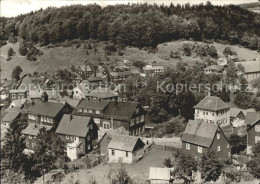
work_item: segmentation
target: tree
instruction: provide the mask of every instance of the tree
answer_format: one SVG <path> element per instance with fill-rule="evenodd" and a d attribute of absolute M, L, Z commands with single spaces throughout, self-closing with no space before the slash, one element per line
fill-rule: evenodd
<path fill-rule="evenodd" d="M 252 158 L 247 165 L 249 171 L 255 178 L 260 179 L 260 164 L 259 166 L 260 160 L 260 142 L 259 142 L 253 146 L 252 149 L 252 154 L 253 152 Z"/>
<path fill-rule="evenodd" d="M 26 162 L 26 155 L 24 154 L 24 150 L 26 146 L 25 143 L 25 139 L 22 135 L 22 131 L 26 126 L 26 124 L 18 120 L 15 120 L 10 123 L 10 125 L 8 129 L 7 127 L 7 131 L 4 137 L 5 143 L 3 146 L 3 150 L 1 150 L 2 155 L 1 156 L 4 161 L 6 168 L 14 172 L 16 172 L 24 169 L 24 165 Z"/>
<path fill-rule="evenodd" d="M 15 52 L 14 51 L 12 47 L 10 47 L 8 51 L 8 57 L 12 57 Z"/>
<path fill-rule="evenodd" d="M 16 81 L 20 80 L 20 75 L 22 72 L 22 68 L 20 66 L 16 66 L 13 70 L 12 75 L 12 79 L 15 79 Z"/>
<path fill-rule="evenodd" d="M 170 158 L 165 158 L 163 163 L 165 167 L 166 166 L 167 168 L 171 168 L 173 165 L 173 164 Z"/>
<path fill-rule="evenodd" d="M 239 92 L 236 96 L 234 100 L 235 106 L 236 104 L 239 108 L 246 109 L 252 108 L 252 102 L 251 104 L 252 98 L 252 97 L 250 93 L 244 92 Z"/>
<path fill-rule="evenodd" d="M 181 152 L 177 152 L 175 155 L 175 168 L 174 173 L 177 178 L 183 179 L 185 184 L 191 183 L 193 181 L 192 176 L 192 171 L 197 171 L 197 168 L 198 164 L 196 160 L 192 157 L 191 156 Z"/>
<path fill-rule="evenodd" d="M 47 131 L 46 130 L 45 128 L 41 128 L 37 138 L 39 140 L 35 150 L 34 157 L 35 164 L 32 169 L 32 170 L 41 174 L 43 178 L 43 182 L 44 180 L 44 175 L 54 168 L 61 168 L 65 166 L 65 162 L 67 158 L 64 151 L 64 144 L 55 133 Z"/>
<path fill-rule="evenodd" d="M 218 58 L 217 48 L 216 50 L 215 45 L 214 47 L 213 45 L 209 47 L 206 51 L 207 55 L 211 56 L 213 58 Z"/>
<path fill-rule="evenodd" d="M 19 51 L 19 53 L 23 56 L 25 56 L 26 55 L 28 51 L 26 45 L 25 44 L 20 44 Z"/>
<path fill-rule="evenodd" d="M 223 54 L 227 57 L 229 55 L 237 55 L 237 53 L 231 50 L 230 47 L 225 47 L 224 52 L 223 50 Z"/>
<path fill-rule="evenodd" d="M 112 184 L 133 184 L 133 181 L 132 180 L 125 169 L 123 165 L 122 165 L 118 168 L 117 173 L 112 179 Z"/>
<path fill-rule="evenodd" d="M 193 107 L 195 106 L 196 102 L 195 103 L 195 98 L 194 94 L 190 91 L 186 91 L 188 92 L 180 92 L 180 94 L 178 96 L 178 104 L 180 112 L 180 115 L 184 117 L 186 121 L 190 119 L 193 119 L 194 115 L 194 111 Z"/>
<path fill-rule="evenodd" d="M 208 151 L 202 155 L 201 163 L 200 166 L 201 166 L 200 168 L 202 176 L 203 177 L 205 182 L 216 181 L 219 177 L 221 174 L 222 168 L 223 170 L 224 165 L 217 157 L 215 152 L 213 151 Z"/>

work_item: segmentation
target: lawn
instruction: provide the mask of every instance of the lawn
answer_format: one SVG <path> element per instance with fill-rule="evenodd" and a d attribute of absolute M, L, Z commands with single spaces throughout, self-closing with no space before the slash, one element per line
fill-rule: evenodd
<path fill-rule="evenodd" d="M 144 155 L 143 159 L 137 162 L 132 164 L 128 164 L 124 165 L 128 173 L 134 180 L 142 183 L 143 184 L 148 179 L 149 175 L 149 168 L 152 167 L 164 167 L 163 163 L 164 159 L 172 156 L 174 154 L 170 151 L 166 151 L 158 149 L 152 148 L 151 150 Z M 89 179 L 93 177 L 97 180 L 97 184 L 104 184 L 107 179 L 107 178 L 109 171 L 112 171 L 111 175 L 115 174 L 115 172 L 120 166 L 120 164 L 112 163 L 111 164 L 107 163 L 101 163 L 101 164 L 91 169 L 81 169 L 75 172 L 73 172 L 67 175 L 66 176 L 63 181 L 62 184 L 68 184 L 74 182 L 78 180 L 82 183 L 88 183 Z M 34 183 L 38 183 L 42 180 L 41 179 L 40 179 Z M 50 178 L 50 175 L 47 175 L 46 178 Z"/>

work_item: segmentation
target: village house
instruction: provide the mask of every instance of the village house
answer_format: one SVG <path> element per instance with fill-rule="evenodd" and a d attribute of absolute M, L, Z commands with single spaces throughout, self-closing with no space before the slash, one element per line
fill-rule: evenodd
<path fill-rule="evenodd" d="M 17 111 L 8 111 L 2 119 L 2 123 L 3 125 L 7 125 L 9 128 L 10 123 L 15 120 L 20 118 L 21 116 L 21 112 Z"/>
<path fill-rule="evenodd" d="M 248 112 L 245 119 L 245 124 L 247 124 L 247 154 L 250 155 L 252 154 L 252 148 L 256 143 L 260 142 L 260 114 L 255 112 Z"/>
<path fill-rule="evenodd" d="M 216 124 L 222 126 L 231 124 L 230 123 L 230 106 L 224 102 L 218 97 L 214 96 L 206 96 L 205 98 L 201 100 L 198 104 L 194 106 L 195 112 L 195 120 L 202 121 L 207 123 L 211 123 Z"/>
<path fill-rule="evenodd" d="M 29 96 L 29 91 L 18 89 L 14 89 L 9 91 L 9 96 L 11 99 L 12 100 L 18 99 L 27 98 L 28 94 Z"/>
<path fill-rule="evenodd" d="M 86 95 L 86 98 L 91 99 L 97 99 L 112 100 L 117 100 L 118 98 L 118 94 L 110 89 L 111 88 L 101 87 L 97 87 L 97 88 L 93 90 Z"/>
<path fill-rule="evenodd" d="M 224 66 L 226 65 L 212 65 L 208 66 L 205 68 L 204 69 L 205 74 L 213 74 L 222 75 L 224 70 Z"/>
<path fill-rule="evenodd" d="M 220 65 L 227 65 L 228 63 L 227 58 L 219 58 L 217 62 L 219 66 Z"/>
<path fill-rule="evenodd" d="M 203 153 L 205 153 L 208 151 L 215 151 L 217 155 L 217 157 L 225 159 L 226 158 L 230 158 L 231 154 L 231 147 L 228 140 L 226 136 L 223 132 L 221 128 L 221 127 L 216 124 L 197 121 L 193 120 L 189 120 L 181 139 L 182 141 L 182 148 L 183 152 L 191 155 L 195 157 L 196 158 L 201 158 Z"/>
<path fill-rule="evenodd" d="M 121 127 L 114 129 L 107 132 L 101 137 L 98 146 L 99 144 L 100 150 L 101 155 L 108 155 L 108 145 L 114 136 L 115 137 L 122 135 L 127 135 L 129 134 L 127 130 L 126 131 L 124 127 Z"/>
<path fill-rule="evenodd" d="M 33 123 L 45 125 L 52 126 L 56 128 L 58 125 L 64 113 L 70 113 L 72 110 L 70 106 L 66 103 L 62 103 L 50 102 L 48 101 L 48 97 L 46 93 L 43 93 L 42 98 L 43 99 L 33 100 L 32 102 L 29 106 L 27 110 L 28 114 L 28 123 Z"/>
<path fill-rule="evenodd" d="M 94 122 L 92 118 L 84 116 L 80 116 L 72 115 L 65 114 L 62 118 L 58 127 L 56 131 L 56 133 L 60 138 L 62 141 L 66 143 L 68 157 L 72 160 L 77 159 L 79 155 L 83 155 L 89 152 L 97 145 L 98 135 L 98 128 L 96 124 Z"/>
<path fill-rule="evenodd" d="M 94 72 L 92 70 L 89 65 L 80 65 L 78 68 L 78 72 L 81 76 L 82 75 L 84 74 L 86 78 L 91 76 Z"/>
<path fill-rule="evenodd" d="M 245 79 L 249 82 L 260 77 L 260 61 L 243 61 L 245 62 L 240 62 L 234 63 L 237 65 L 235 66 L 241 65 L 244 69 L 244 71 L 243 71 Z"/>
<path fill-rule="evenodd" d="M 26 154 L 27 153 L 33 153 L 35 149 L 38 144 L 38 139 L 37 137 L 40 131 L 40 130 L 44 128 L 46 131 L 50 132 L 52 130 L 52 126 L 50 126 L 34 123 L 28 123 L 27 127 L 23 130 L 22 129 L 22 133 L 25 137 L 26 149 L 24 150 Z"/>
<path fill-rule="evenodd" d="M 228 55 L 227 58 L 228 62 L 238 62 L 238 57 L 235 55 Z"/>
<path fill-rule="evenodd" d="M 232 107 L 230 109 L 230 123 L 231 123 L 233 127 L 240 127 L 246 125 L 244 122 L 245 122 L 245 118 L 247 113 L 250 112 L 255 112 L 255 110 L 253 109 L 245 109 L 247 110 Z"/>
<path fill-rule="evenodd" d="M 122 83 L 126 80 L 126 78 L 132 75 L 134 75 L 130 70 L 129 71 L 119 72 L 110 72 L 109 79 L 110 77 L 110 82 L 117 83 L 115 84 Z"/>
<path fill-rule="evenodd" d="M 129 135 L 140 135 L 144 131 L 145 119 L 145 111 L 139 103 L 133 102 L 113 101 L 97 99 L 82 99 L 77 107 L 74 111 L 74 113 L 91 117 L 93 117 L 95 122 L 99 127 L 99 135 L 102 136 L 106 132 L 110 130 L 115 129 L 122 126 L 129 132 Z"/>
<path fill-rule="evenodd" d="M 153 65 L 145 65 L 147 66 L 143 67 L 143 71 L 144 71 L 146 75 L 154 76 L 155 75 L 160 74 L 164 72 L 164 68 L 163 66 Z"/>
<path fill-rule="evenodd" d="M 150 167 L 149 176 L 149 178 L 150 184 L 170 184 L 171 176 L 171 169 L 169 168 L 162 168 L 154 167 Z"/>
<path fill-rule="evenodd" d="M 82 98 L 86 98 L 86 96 L 90 90 L 88 86 L 84 86 L 80 84 L 77 84 L 73 89 L 73 99 L 76 99 L 81 100 Z"/>
<path fill-rule="evenodd" d="M 119 135 L 117 136 L 112 138 L 108 145 L 108 152 L 109 162 L 124 163 L 132 163 L 136 161 L 143 156 L 144 152 L 144 147 L 145 145 L 141 139 L 137 137 L 124 135 Z"/>

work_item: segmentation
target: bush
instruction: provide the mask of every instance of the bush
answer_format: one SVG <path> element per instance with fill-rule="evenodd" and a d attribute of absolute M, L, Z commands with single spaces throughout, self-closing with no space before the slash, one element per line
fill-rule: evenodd
<path fill-rule="evenodd" d="M 28 51 L 26 45 L 25 44 L 20 44 L 19 51 L 19 53 L 23 56 L 25 56 L 26 55 Z"/>

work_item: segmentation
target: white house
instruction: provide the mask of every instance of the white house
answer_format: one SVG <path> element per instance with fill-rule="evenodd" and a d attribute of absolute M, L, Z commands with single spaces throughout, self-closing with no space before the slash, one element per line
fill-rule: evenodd
<path fill-rule="evenodd" d="M 171 179 L 171 172 L 170 168 L 164 168 L 150 167 L 149 177 L 150 183 L 151 184 L 169 184 Z"/>
<path fill-rule="evenodd" d="M 145 145 L 141 139 L 137 137 L 124 135 L 120 135 L 120 136 L 113 137 L 109 144 L 108 145 L 108 150 L 109 162 L 114 162 L 119 163 L 117 162 L 126 163 L 132 163 L 138 160 L 144 153 L 144 147 Z"/>
<path fill-rule="evenodd" d="M 195 106 L 194 105 L 195 113 L 195 120 L 200 121 L 217 124 L 221 126 L 230 124 L 230 106 L 223 101 L 218 97 L 212 96 L 207 96 L 202 100 Z"/>

